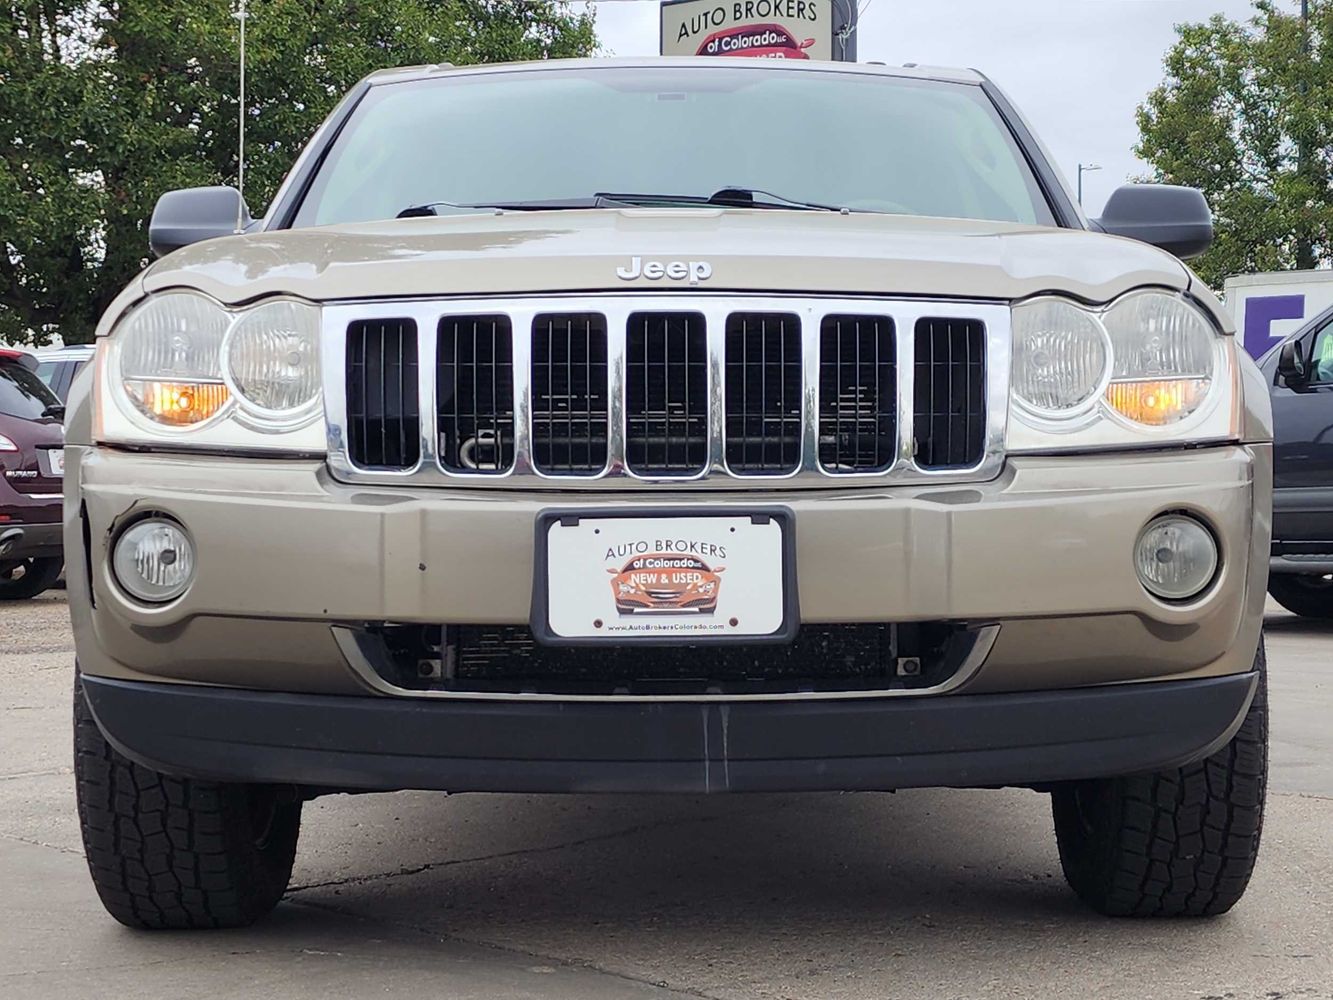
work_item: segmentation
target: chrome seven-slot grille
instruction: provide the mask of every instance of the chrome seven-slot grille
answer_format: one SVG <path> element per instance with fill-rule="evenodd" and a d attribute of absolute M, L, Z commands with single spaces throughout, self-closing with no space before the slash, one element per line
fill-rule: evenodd
<path fill-rule="evenodd" d="M 711 478 L 790 479 L 973 477 L 996 470 L 1003 431 L 1004 386 L 1007 382 L 1007 309 L 979 304 L 692 296 L 617 297 L 409 304 L 337 307 L 330 340 L 346 347 L 325 377 L 342 383 L 330 395 L 331 463 L 350 479 L 415 478 L 481 484 L 519 475 L 594 483 L 636 481 L 697 481 Z"/>

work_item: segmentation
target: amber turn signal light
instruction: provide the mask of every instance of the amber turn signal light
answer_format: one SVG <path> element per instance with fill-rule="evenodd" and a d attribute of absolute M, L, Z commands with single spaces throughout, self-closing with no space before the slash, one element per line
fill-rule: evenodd
<path fill-rule="evenodd" d="M 139 410 L 154 421 L 169 426 L 190 426 L 203 422 L 218 413 L 231 397 L 225 384 L 209 382 L 174 382 L 150 380 L 125 380 L 125 388 L 129 396 Z"/>
<path fill-rule="evenodd" d="M 1211 379 L 1203 378 L 1111 382 L 1106 391 L 1106 402 L 1122 415 L 1135 422 L 1150 426 L 1164 426 L 1175 422 L 1194 412 L 1208 391 Z"/>

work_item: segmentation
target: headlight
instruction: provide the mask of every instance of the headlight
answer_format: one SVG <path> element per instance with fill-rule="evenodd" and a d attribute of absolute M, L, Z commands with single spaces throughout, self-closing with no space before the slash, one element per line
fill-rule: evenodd
<path fill-rule="evenodd" d="M 190 427 L 203 424 L 225 411 L 230 397 L 221 375 L 220 350 L 230 322 L 226 312 L 209 300 L 197 295 L 171 294 L 151 299 L 134 312 L 121 331 L 115 346 L 119 388 L 137 413 L 151 423 L 167 427 Z"/>
<path fill-rule="evenodd" d="M 166 436 L 190 446 L 318 451 L 324 448 L 323 427 L 316 425 L 322 410 L 319 351 L 320 311 L 316 306 L 293 299 L 272 299 L 247 308 L 227 309 L 209 297 L 194 292 L 168 292 L 148 298 L 121 321 L 103 347 L 99 391 L 101 395 L 99 439 L 120 443 L 152 443 Z"/>
<path fill-rule="evenodd" d="M 1120 298 L 1105 314 L 1104 323 L 1111 340 L 1115 363 L 1106 399 L 1114 411 L 1136 423 L 1151 426 L 1162 426 L 1179 422 L 1193 414 L 1206 399 L 1212 384 L 1216 362 L 1214 343 L 1217 335 L 1197 309 L 1174 295 L 1148 291 Z"/>
<path fill-rule="evenodd" d="M 320 398 L 318 346 L 320 328 L 318 308 L 291 300 L 281 300 L 258 306 L 239 315 L 228 333 L 223 353 L 223 371 L 228 387 L 235 393 L 240 407 L 260 428 L 288 426 L 308 416 Z"/>
<path fill-rule="evenodd" d="M 1083 413 L 1096 404 L 1105 384 L 1111 353 L 1107 333 L 1091 314 L 1067 300 L 1044 298 L 1021 304 L 1014 308 L 1012 316 L 1013 340 L 1012 384 L 1015 400 L 1039 417 L 1061 419 Z"/>
<path fill-rule="evenodd" d="M 1234 438 L 1234 338 L 1223 336 L 1200 308 L 1180 294 L 1159 290 L 1142 290 L 1123 296 L 1106 307 L 1092 308 L 1050 295 L 1016 305 L 1012 312 L 1013 361 L 1008 451 L 1045 451 Z"/>

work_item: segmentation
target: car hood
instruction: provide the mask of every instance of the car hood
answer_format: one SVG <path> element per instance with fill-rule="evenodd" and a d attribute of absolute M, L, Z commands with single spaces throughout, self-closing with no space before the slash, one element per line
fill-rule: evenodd
<path fill-rule="evenodd" d="M 673 208 L 473 214 L 258 233 L 203 242 L 164 257 L 144 275 L 144 291 L 191 286 L 232 305 L 279 292 L 324 301 L 410 296 L 546 293 L 581 291 L 740 291 L 899 295 L 1010 300 L 1054 290 L 1098 304 L 1143 284 L 1187 289 L 1191 274 L 1174 256 L 1141 243 L 1086 231 L 1014 224 L 883 215 L 763 210 Z M 706 262 L 710 274 L 692 284 L 690 278 L 619 278 L 637 256 L 641 262 Z"/>

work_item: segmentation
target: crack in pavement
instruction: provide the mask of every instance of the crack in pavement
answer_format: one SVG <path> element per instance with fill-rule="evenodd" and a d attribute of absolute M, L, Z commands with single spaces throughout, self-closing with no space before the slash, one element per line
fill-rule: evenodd
<path fill-rule="evenodd" d="M 150 968 L 168 965 L 182 965 L 197 961 L 197 955 L 186 954 L 179 957 L 156 959 L 119 963 L 110 963 L 100 962 L 94 965 L 62 965 L 57 967 L 0 973 L 0 980 L 13 980 L 79 973 L 118 971 L 130 969 Z"/>
<path fill-rule="evenodd" d="M 719 815 L 704 817 L 690 817 L 679 820 L 665 820 L 623 828 L 619 830 L 541 847 L 523 848 L 491 854 L 429 862 L 415 867 L 364 875 L 349 876 L 345 878 L 289 887 L 288 895 L 313 889 L 362 884 L 393 878 L 412 876 L 447 867 L 522 856 L 538 855 L 631 836 L 659 828 L 715 822 L 732 814 L 728 811 Z M 771 812 L 779 810 L 785 806 L 779 805 L 758 812 Z"/>
<path fill-rule="evenodd" d="M 59 767 L 21 772 L 0 774 L 0 781 L 20 779 L 33 777 L 72 774 L 74 770 L 68 766 L 59 766 Z"/>
<path fill-rule="evenodd" d="M 0 832 L 0 839 L 22 844 L 55 850 L 62 853 L 80 857 L 85 857 L 82 851 L 11 834 Z"/>

